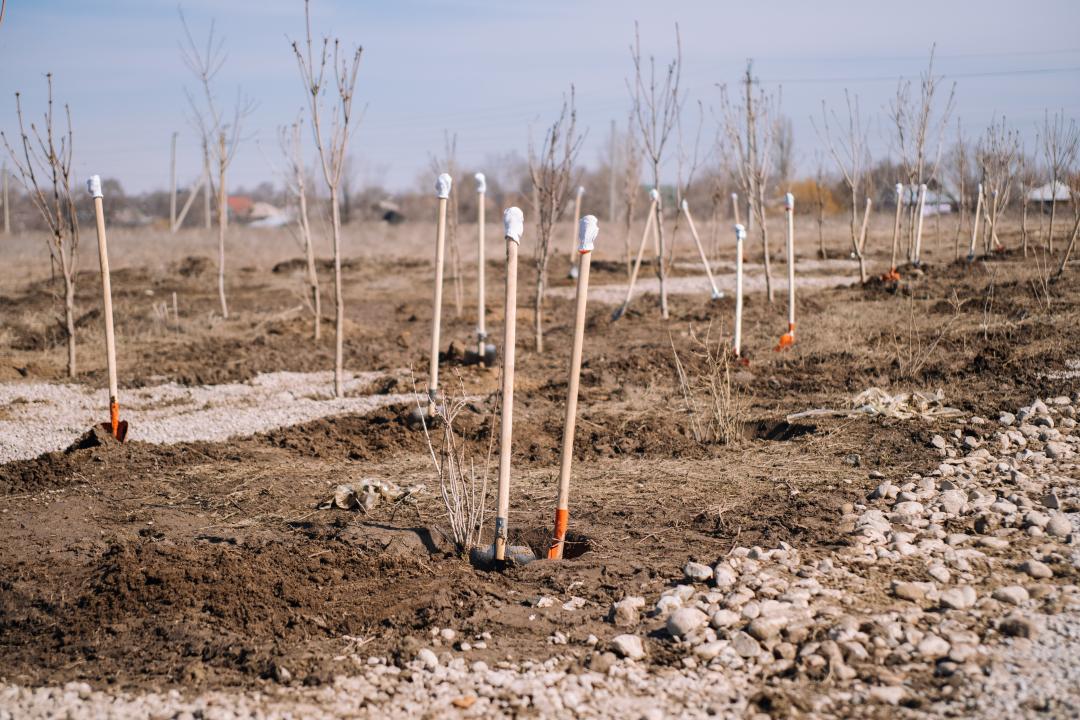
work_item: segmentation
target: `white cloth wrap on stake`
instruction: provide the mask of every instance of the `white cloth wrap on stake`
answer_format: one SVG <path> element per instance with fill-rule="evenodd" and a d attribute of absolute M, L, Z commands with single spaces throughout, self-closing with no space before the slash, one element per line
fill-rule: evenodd
<path fill-rule="evenodd" d="M 739 241 L 744 241 L 746 238 L 746 231 L 745 227 L 741 224 L 736 224 L 735 227 L 736 239 Z"/>
<path fill-rule="evenodd" d="M 576 191 L 578 197 L 580 197 L 585 193 L 585 189 L 584 186 L 578 186 L 577 190 Z"/>
<path fill-rule="evenodd" d="M 596 217 L 592 215 L 588 215 L 581 218 L 579 225 L 579 245 L 578 252 L 582 254 L 588 253 L 594 250 L 594 241 L 598 234 L 598 221 Z"/>
<path fill-rule="evenodd" d="M 477 194 L 484 194 L 486 191 L 486 179 L 485 175 L 481 172 L 477 172 L 474 176 L 477 186 Z"/>
<path fill-rule="evenodd" d="M 92 175 L 87 181 L 87 188 L 90 195 L 94 198 L 103 198 L 101 179 L 99 175 Z"/>
<path fill-rule="evenodd" d="M 504 237 L 520 244 L 521 237 L 523 232 L 524 223 L 523 212 L 517 206 L 508 208 L 504 212 Z"/>
<path fill-rule="evenodd" d="M 688 201 L 684 198 L 681 203 L 681 210 L 684 212 L 688 212 Z"/>
<path fill-rule="evenodd" d="M 895 190 L 898 202 L 902 201 L 904 186 L 900 183 L 895 184 Z"/>
<path fill-rule="evenodd" d="M 660 194 L 657 188 L 652 188 L 649 193 L 651 201 L 659 202 L 660 198 Z"/>
<path fill-rule="evenodd" d="M 437 195 L 438 198 L 445 199 L 449 197 L 452 185 L 452 179 L 450 175 L 446 173 L 443 173 L 438 176 L 435 186 Z"/>
<path fill-rule="evenodd" d="M 785 194 L 785 210 L 793 210 L 795 201 L 794 196 L 792 193 L 789 192 Z"/>

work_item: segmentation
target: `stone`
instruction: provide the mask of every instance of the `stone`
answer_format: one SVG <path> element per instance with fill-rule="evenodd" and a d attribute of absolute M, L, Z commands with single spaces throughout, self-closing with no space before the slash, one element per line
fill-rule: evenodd
<path fill-rule="evenodd" d="M 732 647 L 739 656 L 743 658 L 752 658 L 758 656 L 761 652 L 761 647 L 757 640 L 745 632 L 741 631 L 736 631 L 730 635 L 730 643 Z"/>
<path fill-rule="evenodd" d="M 1050 521 L 1050 517 L 1043 513 L 1032 510 L 1025 514 L 1024 519 L 1024 524 L 1028 527 L 1035 526 L 1041 528 L 1046 528 Z"/>
<path fill-rule="evenodd" d="M 632 660 L 639 660 L 645 657 L 645 650 L 643 642 L 641 638 L 635 635 L 629 634 L 622 634 L 613 638 L 611 642 L 614 652 L 620 656 Z"/>
<path fill-rule="evenodd" d="M 741 614 L 729 609 L 720 609 L 714 613 L 711 619 L 711 624 L 713 628 L 721 629 L 734 626 L 740 623 L 743 620 Z"/>
<path fill-rule="evenodd" d="M 940 435 L 934 435 L 931 439 L 931 444 L 934 448 L 943 449 L 947 447 L 947 442 L 945 438 Z"/>
<path fill-rule="evenodd" d="M 716 641 L 708 642 L 701 644 L 694 649 L 695 656 L 706 662 L 714 659 L 719 656 L 722 651 L 730 645 L 727 641 L 717 640 Z"/>
<path fill-rule="evenodd" d="M 892 584 L 892 591 L 895 596 L 902 599 L 917 603 L 923 602 L 926 598 L 928 591 L 933 589 L 932 583 L 925 583 L 905 581 L 896 581 L 894 580 Z"/>
<path fill-rule="evenodd" d="M 924 511 L 924 507 L 921 503 L 914 501 L 905 501 L 903 502 L 899 502 L 893 507 L 893 511 L 896 513 L 912 517 L 922 515 Z"/>
<path fill-rule="evenodd" d="M 941 637 L 931 633 L 927 633 L 917 645 L 917 652 L 923 657 L 929 660 L 934 660 L 946 656 L 950 650 L 950 644 Z"/>
<path fill-rule="evenodd" d="M 1034 638 L 1037 633 L 1037 627 L 1028 619 L 1018 615 L 1012 615 L 1000 621 L 998 625 L 998 630 L 1003 634 L 1011 637 Z"/>
<path fill-rule="evenodd" d="M 604 652 L 602 653 L 593 653 L 589 662 L 589 669 L 600 674 L 607 674 L 611 667 L 615 665 L 617 661 L 616 655 L 611 652 Z"/>
<path fill-rule="evenodd" d="M 940 598 L 940 603 L 942 607 L 949 609 L 955 609 L 960 610 L 969 608 L 973 606 L 978 598 L 975 589 L 969 585 L 963 585 L 942 592 Z"/>
<path fill-rule="evenodd" d="M 684 566 L 683 571 L 687 579 L 694 582 L 703 582 L 707 581 L 713 577 L 713 570 L 707 565 L 698 562 L 690 561 Z"/>
<path fill-rule="evenodd" d="M 1041 501 L 1044 507 L 1054 510 L 1057 510 L 1061 508 L 1061 503 L 1056 493 L 1050 492 L 1043 497 Z"/>
<path fill-rule="evenodd" d="M 897 685 L 895 686 L 877 686 L 870 689 L 869 694 L 870 699 L 878 703 L 896 706 L 900 704 L 907 695 L 906 689 L 902 686 Z"/>
<path fill-rule="evenodd" d="M 1016 585 L 1011 586 L 998 587 L 993 593 L 992 597 L 996 600 L 1014 605 L 1021 605 L 1029 599 L 1029 594 L 1026 588 Z"/>
<path fill-rule="evenodd" d="M 998 421 L 1001 425 L 1006 426 L 1010 426 L 1016 423 L 1016 417 L 1014 414 L 1007 412 L 1001 412 L 999 415 Z"/>
<path fill-rule="evenodd" d="M 1068 448 L 1066 444 L 1062 442 L 1052 441 L 1046 443 L 1044 449 L 1046 456 L 1052 459 L 1057 459 L 1065 457 L 1068 453 Z"/>
<path fill-rule="evenodd" d="M 669 617 L 666 624 L 666 629 L 670 635 L 681 638 L 685 638 L 706 624 L 709 619 L 706 613 L 697 608 L 691 607 L 685 607 L 674 611 Z"/>
<path fill-rule="evenodd" d="M 628 596 L 621 600 L 614 603 L 611 610 L 611 619 L 614 625 L 618 627 L 634 627 L 640 622 L 640 611 L 645 605 L 645 598 L 636 596 Z"/>
<path fill-rule="evenodd" d="M 1068 517 L 1064 513 L 1057 512 L 1052 515 L 1045 527 L 1046 532 L 1051 535 L 1057 537 L 1066 537 L 1073 532 L 1073 527 Z"/>
<path fill-rule="evenodd" d="M 788 617 L 781 615 L 771 615 L 767 617 L 759 617 L 751 621 L 747 629 L 748 634 L 760 641 L 767 641 L 779 635 L 781 631 L 788 623 Z"/>
<path fill-rule="evenodd" d="M 944 512 L 951 514 L 956 514 L 961 512 L 967 504 L 967 499 L 966 495 L 963 491 L 956 489 L 944 491 L 940 496 L 939 501 Z"/>
<path fill-rule="evenodd" d="M 434 671 L 439 665 L 439 661 L 434 651 L 428 648 L 423 648 L 416 654 L 416 660 L 425 668 L 430 671 Z"/>
<path fill-rule="evenodd" d="M 928 574 L 940 583 L 948 583 L 951 578 L 951 573 L 946 566 L 938 564 L 928 568 Z"/>
<path fill-rule="evenodd" d="M 725 563 L 718 563 L 713 570 L 713 580 L 716 587 L 720 589 L 727 589 L 733 586 L 737 582 L 737 577 L 733 569 Z"/>
<path fill-rule="evenodd" d="M 1023 562 L 1018 566 L 1018 570 L 1027 574 L 1031 577 L 1037 579 L 1044 579 L 1051 578 L 1053 575 L 1051 568 L 1041 561 L 1030 559 Z"/>

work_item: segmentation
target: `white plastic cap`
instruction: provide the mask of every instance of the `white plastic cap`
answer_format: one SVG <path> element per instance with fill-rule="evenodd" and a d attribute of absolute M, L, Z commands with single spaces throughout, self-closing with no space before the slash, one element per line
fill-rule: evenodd
<path fill-rule="evenodd" d="M 925 193 L 929 187 L 925 184 L 921 184 L 920 187 L 920 191 L 921 193 Z"/>
<path fill-rule="evenodd" d="M 732 200 L 737 201 L 738 197 L 738 193 L 734 192 L 732 192 L 731 195 Z"/>
<path fill-rule="evenodd" d="M 477 186 L 477 193 L 482 194 L 486 192 L 486 179 L 485 175 L 481 172 L 477 172 L 474 176 Z"/>
<path fill-rule="evenodd" d="M 685 199 L 683 199 L 680 206 L 682 211 L 687 212 L 688 212 L 688 201 Z"/>
<path fill-rule="evenodd" d="M 439 198 L 444 199 L 448 198 L 451 190 L 452 183 L 452 179 L 449 174 L 443 173 L 438 176 L 435 186 L 438 199 Z"/>
<path fill-rule="evenodd" d="M 977 191 L 981 194 L 983 191 L 983 187 L 982 183 L 978 183 L 977 187 Z"/>
<path fill-rule="evenodd" d="M 896 194 L 898 197 L 902 195 L 904 190 L 904 185 L 901 183 L 897 183 L 895 186 L 895 190 Z"/>
<path fill-rule="evenodd" d="M 789 192 L 785 194 L 785 210 L 794 210 L 794 195 Z"/>
<path fill-rule="evenodd" d="M 735 228 L 736 238 L 738 242 L 744 241 L 746 237 L 746 231 L 745 227 L 741 224 L 737 224 L 733 227 Z"/>
<path fill-rule="evenodd" d="M 88 191 L 93 198 L 99 198 L 103 197 L 100 175 L 92 175 L 87 181 L 87 187 Z"/>
<path fill-rule="evenodd" d="M 660 198 L 660 194 L 657 188 L 650 189 L 649 195 L 651 200 L 655 202 L 659 202 Z"/>
<path fill-rule="evenodd" d="M 585 190 L 584 186 L 578 186 L 576 193 L 578 197 L 582 196 L 585 192 Z"/>
<path fill-rule="evenodd" d="M 504 237 L 515 242 L 520 243 L 521 237 L 523 232 L 524 218 L 521 209 L 515 206 L 509 208 L 504 211 Z"/>
<path fill-rule="evenodd" d="M 581 218 L 579 225 L 579 246 L 578 250 L 580 254 L 585 254 L 591 252 L 594 248 L 594 243 L 599 231 L 597 218 L 592 215 L 587 215 Z"/>

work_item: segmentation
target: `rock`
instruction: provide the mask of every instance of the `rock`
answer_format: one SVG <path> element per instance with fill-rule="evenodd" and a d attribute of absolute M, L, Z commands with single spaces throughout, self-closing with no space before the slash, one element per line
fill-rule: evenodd
<path fill-rule="evenodd" d="M 1029 599 L 1029 593 L 1024 587 L 1016 585 L 1000 587 L 994 591 L 992 597 L 996 600 L 1014 605 L 1021 605 Z"/>
<path fill-rule="evenodd" d="M 451 628 L 444 628 L 439 631 L 439 635 L 442 640 L 447 643 L 453 643 L 457 636 L 457 633 Z"/>
<path fill-rule="evenodd" d="M 1031 577 L 1037 579 L 1046 579 L 1054 576 L 1051 568 L 1041 561 L 1030 559 L 1023 562 L 1018 566 L 1018 570 L 1027 574 Z"/>
<path fill-rule="evenodd" d="M 967 499 L 966 495 L 963 491 L 956 489 L 952 489 L 944 492 L 940 495 L 939 500 L 943 511 L 950 514 L 956 514 L 961 512 L 967 504 Z"/>
<path fill-rule="evenodd" d="M 1003 634 L 1011 637 L 1034 638 L 1037 633 L 1036 626 L 1028 619 L 1024 617 L 1016 615 L 1012 615 L 1000 621 L 998 625 L 998 630 Z"/>
<path fill-rule="evenodd" d="M 683 570 L 684 574 L 688 580 L 696 582 L 705 582 L 712 578 L 713 574 L 713 569 L 704 564 L 691 561 L 684 566 Z"/>
<path fill-rule="evenodd" d="M 748 634 L 760 641 L 767 641 L 779 635 L 780 631 L 788 624 L 788 618 L 783 615 L 772 615 L 767 617 L 759 617 L 753 620 L 749 625 L 747 629 Z"/>
<path fill-rule="evenodd" d="M 951 573 L 946 566 L 938 564 L 928 568 L 928 574 L 940 583 L 948 583 L 951 578 Z"/>
<path fill-rule="evenodd" d="M 720 589 L 727 589 L 733 586 L 737 582 L 737 577 L 733 569 L 725 563 L 718 563 L 713 570 L 713 579 L 716 587 Z"/>
<path fill-rule="evenodd" d="M 1024 523 L 1026 527 L 1035 526 L 1041 528 L 1046 528 L 1050 521 L 1050 517 L 1043 513 L 1032 510 L 1025 514 L 1024 519 Z"/>
<path fill-rule="evenodd" d="M 950 648 L 950 644 L 942 638 L 932 633 L 927 633 L 917 645 L 917 652 L 923 657 L 929 660 L 934 660 L 948 655 Z"/>
<path fill-rule="evenodd" d="M 636 635 L 626 634 L 622 634 L 613 638 L 611 642 L 613 650 L 620 656 L 632 660 L 641 660 L 645 655 L 645 651 L 642 639 Z"/>
<path fill-rule="evenodd" d="M 1052 459 L 1057 459 L 1065 457 L 1068 453 L 1068 448 L 1066 444 L 1062 442 L 1053 441 L 1045 443 L 1044 450 L 1047 456 Z"/>
<path fill-rule="evenodd" d="M 611 610 L 611 619 L 614 625 L 618 627 L 634 627 L 640 622 L 640 611 L 645 605 L 645 598 L 636 596 L 628 596 L 621 600 L 614 603 Z"/>
<path fill-rule="evenodd" d="M 761 648 L 757 640 L 745 632 L 741 631 L 736 631 L 730 635 L 730 643 L 732 647 L 739 656 L 743 658 L 750 658 L 758 656 L 761 652 Z"/>
<path fill-rule="evenodd" d="M 694 651 L 695 656 L 704 661 L 709 661 L 718 657 L 723 650 L 728 647 L 729 642 L 721 640 L 704 643 L 696 647 Z"/>
<path fill-rule="evenodd" d="M 720 609 L 714 613 L 711 619 L 711 624 L 713 628 L 721 629 L 734 626 L 740 623 L 742 619 L 741 614 L 728 609 Z"/>
<path fill-rule="evenodd" d="M 892 584 L 892 592 L 896 597 L 913 602 L 918 603 L 925 601 L 928 591 L 935 589 L 932 583 L 928 583 L 901 581 L 896 581 L 894 580 Z"/>
<path fill-rule="evenodd" d="M 1042 505 L 1048 509 L 1057 510 L 1061 508 L 1061 503 L 1056 493 L 1050 492 L 1042 498 Z"/>
<path fill-rule="evenodd" d="M 572 596 L 567 602 L 563 603 L 562 608 L 568 611 L 575 611 L 581 609 L 588 603 L 584 598 L 576 596 Z"/>
<path fill-rule="evenodd" d="M 1007 412 L 1001 412 L 999 415 L 998 421 L 1001 425 L 1006 426 L 1010 426 L 1016 423 L 1016 417 L 1014 414 Z"/>
<path fill-rule="evenodd" d="M 897 489 L 891 482 L 886 481 L 881 483 L 869 494 L 868 499 L 874 500 L 879 499 L 891 498 L 897 496 Z"/>
<path fill-rule="evenodd" d="M 602 653 L 593 653 L 590 658 L 589 665 L 590 670 L 602 674 L 607 674 L 611 667 L 617 662 L 617 658 L 615 654 L 611 652 L 606 652 Z"/>
<path fill-rule="evenodd" d="M 434 671 L 439 665 L 439 661 L 434 651 L 428 648 L 423 648 L 417 653 L 416 660 L 422 664 L 428 671 Z"/>
<path fill-rule="evenodd" d="M 1046 532 L 1051 535 L 1057 537 L 1067 537 L 1073 530 L 1072 524 L 1067 516 L 1063 513 L 1057 512 L 1052 515 L 1045 527 Z"/>
<path fill-rule="evenodd" d="M 973 606 L 978 598 L 975 589 L 969 585 L 963 585 L 959 587 L 952 588 L 941 593 L 940 600 L 941 606 L 948 609 L 955 609 L 960 610 L 969 608 Z"/>
<path fill-rule="evenodd" d="M 923 514 L 925 508 L 921 503 L 914 501 L 905 501 L 903 502 L 898 502 L 893 508 L 894 513 L 897 513 L 911 517 L 919 516 Z"/>
<path fill-rule="evenodd" d="M 278 662 L 275 661 L 272 666 L 272 675 L 275 681 L 281 684 L 286 684 L 290 683 L 292 679 L 292 675 L 290 671 Z"/>
<path fill-rule="evenodd" d="M 870 689 L 869 694 L 870 699 L 878 703 L 896 706 L 906 697 L 907 693 L 906 688 L 898 686 L 877 686 Z"/>
<path fill-rule="evenodd" d="M 681 638 L 686 638 L 692 633 L 705 625 L 709 619 L 705 613 L 697 608 L 692 607 L 688 608 L 684 607 L 674 611 L 668 618 L 666 625 L 667 630 L 670 635 Z"/>

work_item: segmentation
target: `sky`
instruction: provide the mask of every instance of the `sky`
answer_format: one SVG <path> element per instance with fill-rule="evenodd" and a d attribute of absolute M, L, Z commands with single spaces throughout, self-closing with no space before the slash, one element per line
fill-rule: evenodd
<path fill-rule="evenodd" d="M 956 85 L 956 117 L 971 138 L 1002 113 L 1022 133 L 1031 152 L 1045 108 L 1080 118 L 1080 1 L 1041 0 L 1036 11 L 1014 0 L 909 0 L 902 4 L 847 0 L 788 1 L 670 0 L 662 3 L 631 0 L 312 0 L 313 32 L 364 47 L 355 103 L 364 114 L 350 144 L 359 183 L 379 183 L 391 190 L 412 190 L 430 182 L 429 157 L 442 151 L 444 131 L 456 133 L 459 165 L 479 169 L 501 154 L 526 154 L 530 133 L 537 139 L 555 116 L 571 83 L 575 85 L 580 125 L 589 130 L 581 158 L 588 165 L 600 162 L 612 119 L 624 125 L 629 108 L 630 44 L 638 21 L 643 52 L 663 64 L 674 54 L 674 23 L 679 22 L 683 46 L 685 98 L 705 107 L 706 136 L 713 135 L 721 84 L 737 83 L 749 57 L 764 89 L 782 88 L 782 110 L 794 125 L 796 173 L 812 174 L 819 142 L 810 118 L 820 115 L 822 101 L 839 106 L 846 88 L 857 94 L 870 122 L 870 140 L 876 156 L 890 151 L 887 108 L 900 78 L 918 79 L 936 42 L 939 73 Z M 117 178 L 129 193 L 168 188 L 170 137 L 177 131 L 181 186 L 198 176 L 202 159 L 185 92 L 198 86 L 181 59 L 178 4 L 170 0 L 9 0 L 0 35 L 0 128 L 10 135 L 16 128 L 14 92 L 21 91 L 26 112 L 39 118 L 44 110 L 45 72 L 54 74 L 56 101 L 70 105 L 75 129 L 75 173 Z M 204 38 L 213 20 L 228 54 L 215 83 L 217 99 L 228 108 L 240 90 L 256 103 L 230 173 L 231 190 L 274 179 L 281 160 L 275 129 L 294 120 L 307 100 L 289 43 L 303 34 L 303 0 L 183 0 L 180 4 L 196 37 Z"/>

